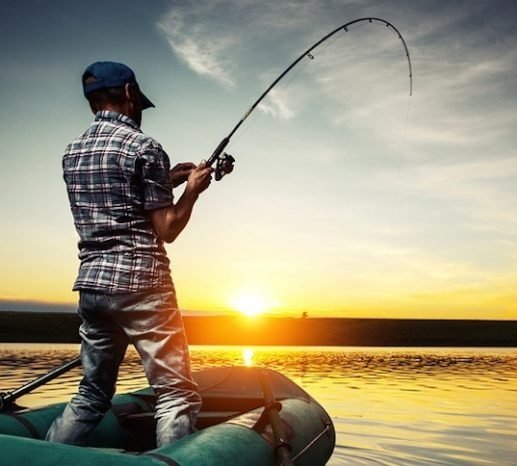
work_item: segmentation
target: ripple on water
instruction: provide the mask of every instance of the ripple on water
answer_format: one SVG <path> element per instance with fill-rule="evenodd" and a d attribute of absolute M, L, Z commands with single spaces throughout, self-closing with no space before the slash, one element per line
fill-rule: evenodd
<path fill-rule="evenodd" d="M 337 446 L 329 465 L 455 465 L 516 464 L 517 452 L 517 351 L 484 349 L 362 348 L 279 348 L 255 347 L 252 353 L 252 364 L 278 370 L 294 380 L 323 404 L 333 419 L 337 434 Z M 77 357 L 77 345 L 11 345 L 0 345 L 0 390 L 12 390 L 68 360 Z M 22 399 L 24 405 L 33 406 L 68 400 L 75 391 L 82 372 L 78 367 Z M 191 347 L 192 366 L 194 370 L 223 365 L 243 365 L 243 347 Z M 118 392 L 135 390 L 147 384 L 138 356 L 134 350 L 129 350 L 120 372 Z"/>

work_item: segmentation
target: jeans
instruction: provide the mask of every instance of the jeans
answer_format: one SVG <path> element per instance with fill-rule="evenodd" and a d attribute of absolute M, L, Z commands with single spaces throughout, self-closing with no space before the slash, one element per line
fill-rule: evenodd
<path fill-rule="evenodd" d="M 201 400 L 191 374 L 188 348 L 181 315 L 178 309 L 174 290 L 168 291 L 147 290 L 141 292 L 113 295 L 84 291 L 80 291 L 79 312 L 82 322 L 79 331 L 82 339 L 81 358 L 84 375 L 77 393 L 66 407 L 62 415 L 55 420 L 47 435 L 47 440 L 76 445 L 83 445 L 91 431 L 96 427 L 110 407 L 115 388 L 119 368 L 129 342 L 134 345 L 140 356 L 148 380 L 156 395 L 157 447 L 166 445 L 193 432 L 196 419 L 201 406 Z"/>

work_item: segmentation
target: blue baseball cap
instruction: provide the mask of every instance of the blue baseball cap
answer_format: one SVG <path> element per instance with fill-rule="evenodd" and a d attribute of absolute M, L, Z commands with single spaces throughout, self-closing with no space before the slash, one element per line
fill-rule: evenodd
<path fill-rule="evenodd" d="M 137 82 L 134 72 L 126 65 L 120 63 L 105 61 L 107 62 L 96 62 L 87 67 L 82 78 L 84 96 L 87 97 L 90 93 L 100 89 L 119 87 L 123 87 L 128 83 L 136 87 L 139 92 L 141 97 L 142 109 L 146 109 L 155 106 L 141 91 Z M 86 85 L 86 80 L 91 77 L 95 80 L 90 80 Z"/>

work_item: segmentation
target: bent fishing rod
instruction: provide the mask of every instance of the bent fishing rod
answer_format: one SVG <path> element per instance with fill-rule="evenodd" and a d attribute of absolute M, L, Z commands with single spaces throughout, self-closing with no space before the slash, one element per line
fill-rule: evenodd
<path fill-rule="evenodd" d="M 412 96 L 412 67 L 409 52 L 405 41 L 401 34 L 396 27 L 382 18 L 370 17 L 356 19 L 338 27 L 326 35 L 306 50 L 283 71 L 249 108 L 227 136 L 221 141 L 207 161 L 205 166 L 212 166 L 215 162 L 215 178 L 218 181 L 233 170 L 235 160 L 233 156 L 222 152 L 225 148 L 234 134 L 248 117 L 275 86 L 304 58 L 315 59 L 311 52 L 324 42 L 340 31 L 348 32 L 348 28 L 357 23 L 366 22 L 373 23 L 371 22 L 381 23 L 390 28 L 397 34 L 403 45 L 408 62 L 409 71 L 410 87 L 409 95 Z"/>

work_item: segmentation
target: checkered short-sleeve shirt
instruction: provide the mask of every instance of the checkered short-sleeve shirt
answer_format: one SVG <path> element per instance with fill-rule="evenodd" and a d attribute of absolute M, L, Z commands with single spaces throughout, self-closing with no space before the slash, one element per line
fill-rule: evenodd
<path fill-rule="evenodd" d="M 170 287 L 172 283 L 169 263 L 163 243 L 157 236 L 150 220 L 149 211 L 170 205 L 173 201 L 172 185 L 169 179 L 170 162 L 168 156 L 157 142 L 142 133 L 138 125 L 128 117 L 114 112 L 102 111 L 97 113 L 94 121 L 87 131 L 68 146 L 63 159 L 63 172 L 75 225 L 80 238 L 78 243 L 80 268 L 73 290 L 95 290 L 110 294 L 115 294 Z"/>

